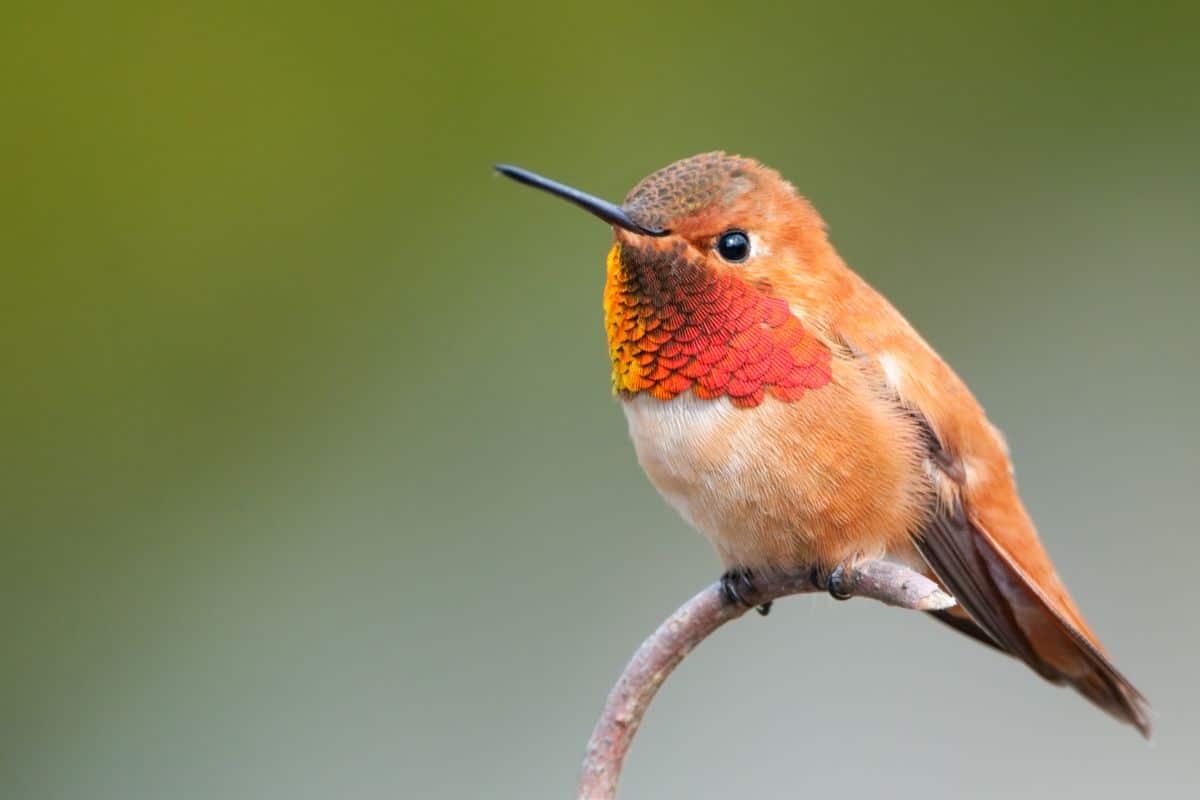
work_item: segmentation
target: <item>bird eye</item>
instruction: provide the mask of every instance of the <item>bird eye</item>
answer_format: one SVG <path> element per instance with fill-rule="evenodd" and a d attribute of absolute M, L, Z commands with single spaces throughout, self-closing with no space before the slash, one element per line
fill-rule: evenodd
<path fill-rule="evenodd" d="M 743 263 L 749 256 L 751 247 L 749 237 L 744 231 L 737 229 L 732 229 L 725 232 L 719 237 L 716 248 L 719 255 L 726 261 L 732 263 Z"/>

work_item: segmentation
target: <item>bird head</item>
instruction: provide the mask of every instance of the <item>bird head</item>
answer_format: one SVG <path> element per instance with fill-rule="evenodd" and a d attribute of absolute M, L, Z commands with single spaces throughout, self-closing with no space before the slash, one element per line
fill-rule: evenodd
<path fill-rule="evenodd" d="M 830 352 L 797 317 L 792 307 L 819 286 L 832 254 L 820 216 L 779 174 L 750 159 L 714 151 L 678 161 L 642 179 L 619 206 L 519 168 L 503 165 L 496 167 L 503 174 L 572 202 L 612 225 L 616 240 L 608 255 L 604 305 L 615 391 L 626 396 L 644 392 L 667 401 L 690 390 L 705 400 L 726 396 L 737 406 L 759 405 L 768 394 L 786 402 L 830 380 Z"/>

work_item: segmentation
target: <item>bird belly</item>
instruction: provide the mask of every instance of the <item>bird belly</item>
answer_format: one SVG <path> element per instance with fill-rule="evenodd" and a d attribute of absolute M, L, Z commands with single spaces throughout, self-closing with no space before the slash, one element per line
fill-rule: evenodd
<path fill-rule="evenodd" d="M 793 404 L 768 399 L 755 408 L 737 408 L 726 398 L 700 399 L 689 393 L 666 402 L 642 393 L 626 399 L 623 404 L 639 463 L 660 493 L 692 525 L 709 538 L 725 565 L 764 571 L 790 569 L 807 565 L 832 566 L 909 550 L 909 536 L 919 528 L 929 505 L 929 480 L 914 432 L 906 419 L 885 409 L 851 402 L 844 387 L 811 392 Z"/>

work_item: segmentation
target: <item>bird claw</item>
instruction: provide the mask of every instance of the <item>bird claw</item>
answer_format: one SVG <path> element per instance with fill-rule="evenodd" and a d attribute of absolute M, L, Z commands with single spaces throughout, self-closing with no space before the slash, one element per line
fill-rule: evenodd
<path fill-rule="evenodd" d="M 723 573 L 720 579 L 720 594 L 727 605 L 739 605 L 745 608 L 750 608 L 756 605 L 747 600 L 745 595 L 752 595 L 757 593 L 757 589 L 752 572 L 748 569 L 742 568 L 732 568 Z M 758 605 L 759 613 L 764 616 L 770 611 L 771 602 Z"/>
<path fill-rule="evenodd" d="M 770 612 L 774 601 L 756 604 L 748 600 L 746 596 L 753 596 L 759 592 L 751 570 L 744 568 L 730 568 L 720 577 L 720 591 L 723 601 L 728 605 L 738 605 L 744 608 L 755 608 L 760 615 L 766 617 Z M 818 588 L 829 593 L 835 600 L 848 600 L 853 596 L 853 592 L 848 568 L 841 564 L 826 572 L 815 566 L 810 573 L 810 582 Z"/>
<path fill-rule="evenodd" d="M 827 573 L 823 573 L 820 568 L 814 567 L 811 574 L 811 581 L 818 588 L 828 592 L 833 599 L 841 601 L 850 599 L 853 595 L 847 568 L 844 564 L 840 564 Z"/>

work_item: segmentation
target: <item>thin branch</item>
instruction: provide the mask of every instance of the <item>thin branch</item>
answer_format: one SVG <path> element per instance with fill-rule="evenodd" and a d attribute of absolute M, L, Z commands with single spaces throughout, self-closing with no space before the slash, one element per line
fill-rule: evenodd
<path fill-rule="evenodd" d="M 615 798 L 622 765 L 645 713 L 662 684 L 688 653 L 726 622 L 743 616 L 749 608 L 791 595 L 826 591 L 813 583 L 810 569 L 799 573 L 756 578 L 754 591 L 740 591 L 748 606 L 727 603 L 722 596 L 719 583 L 712 584 L 682 606 L 642 643 L 612 690 L 588 744 L 577 796 L 578 800 L 611 800 Z M 955 605 L 955 601 L 931 580 L 905 567 L 876 560 L 843 572 L 837 586 L 845 594 L 872 598 L 888 605 L 915 610 L 939 610 Z"/>

